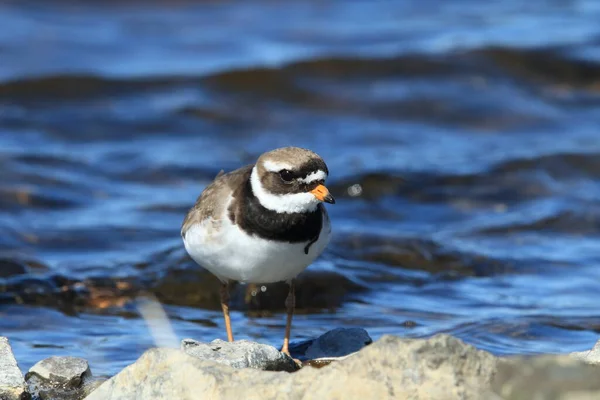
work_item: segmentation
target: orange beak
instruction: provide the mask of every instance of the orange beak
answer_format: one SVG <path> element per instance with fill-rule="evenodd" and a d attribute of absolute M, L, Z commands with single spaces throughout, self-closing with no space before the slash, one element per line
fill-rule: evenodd
<path fill-rule="evenodd" d="M 322 201 L 332 204 L 335 204 L 335 200 L 331 194 L 330 194 L 328 189 L 323 185 L 319 184 L 317 187 L 310 192 L 311 193 L 319 200 Z"/>

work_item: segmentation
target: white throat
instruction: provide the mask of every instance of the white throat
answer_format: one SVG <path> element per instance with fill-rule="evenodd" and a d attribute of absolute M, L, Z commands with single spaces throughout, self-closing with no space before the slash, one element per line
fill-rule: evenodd
<path fill-rule="evenodd" d="M 311 212 L 315 210 L 320 202 L 313 194 L 309 193 L 286 194 L 284 195 L 273 194 L 264 189 L 260 181 L 256 167 L 254 165 L 251 175 L 251 186 L 253 193 L 264 207 L 270 210 L 282 213 L 296 213 Z"/>

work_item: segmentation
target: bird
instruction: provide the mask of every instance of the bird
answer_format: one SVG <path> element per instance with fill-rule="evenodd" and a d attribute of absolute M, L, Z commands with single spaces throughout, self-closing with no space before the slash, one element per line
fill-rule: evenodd
<path fill-rule="evenodd" d="M 282 147 L 261 154 L 256 162 L 227 173 L 221 171 L 201 193 L 185 217 L 181 229 L 181 234 L 186 251 L 194 261 L 217 277 L 221 284 L 220 299 L 228 341 L 234 341 L 229 311 L 230 285 L 235 281 L 244 283 L 265 284 L 284 281 L 290 285 L 285 302 L 287 316 L 283 344 L 280 351 L 288 355 L 292 320 L 295 307 L 295 280 L 324 250 L 330 241 L 331 233 L 330 219 L 323 203 L 335 204 L 335 200 L 325 185 L 329 170 L 323 159 L 313 151 L 298 147 Z"/>

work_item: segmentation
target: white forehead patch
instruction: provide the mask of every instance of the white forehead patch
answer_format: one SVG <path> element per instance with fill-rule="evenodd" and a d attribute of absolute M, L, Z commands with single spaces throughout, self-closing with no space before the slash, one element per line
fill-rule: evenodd
<path fill-rule="evenodd" d="M 265 208 L 281 213 L 298 213 L 311 212 L 315 210 L 320 202 L 313 194 L 309 192 L 279 195 L 271 193 L 264 188 L 260 181 L 256 167 L 254 167 L 251 176 L 251 185 L 252 191 L 259 201 Z"/>
<path fill-rule="evenodd" d="M 267 171 L 274 172 L 278 172 L 285 169 L 289 170 L 293 169 L 292 168 L 289 164 L 285 163 L 271 161 L 266 159 L 263 163 L 263 165 Z"/>
<path fill-rule="evenodd" d="M 289 170 L 293 170 L 292 166 L 286 163 L 270 161 L 271 160 L 266 160 L 263 164 L 266 170 L 270 172 L 279 172 L 284 169 Z M 309 184 L 316 181 L 324 180 L 327 178 L 327 174 L 322 170 L 317 170 L 307 175 L 306 177 L 296 179 L 300 182 L 304 183 Z"/>
<path fill-rule="evenodd" d="M 318 170 L 309 174 L 304 178 L 299 178 L 298 181 L 308 184 L 309 184 L 316 181 L 323 181 L 327 178 L 327 174 L 323 171 L 322 170 Z"/>

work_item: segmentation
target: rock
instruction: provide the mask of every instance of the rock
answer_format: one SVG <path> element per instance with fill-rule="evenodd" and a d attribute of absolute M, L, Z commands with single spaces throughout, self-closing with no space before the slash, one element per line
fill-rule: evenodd
<path fill-rule="evenodd" d="M 37 363 L 30 369 L 26 375 L 26 379 L 31 393 L 42 400 L 66 399 L 67 400 L 79 400 L 83 398 L 95 388 L 92 383 L 91 374 L 87 361 L 81 358 L 64 356 L 56 357 L 47 358 Z"/>
<path fill-rule="evenodd" d="M 18 275 L 23 275 L 27 273 L 27 267 L 23 264 L 14 260 L 2 258 L 0 258 L 0 278 L 6 278 Z"/>
<path fill-rule="evenodd" d="M 39 362 L 32 366 L 27 374 L 26 379 L 29 379 L 32 375 L 36 375 L 44 381 L 55 386 L 60 386 L 68 388 L 74 388 L 79 387 L 85 377 L 91 375 L 87 360 L 76 357 L 49 357 Z"/>
<path fill-rule="evenodd" d="M 594 365 L 600 364 L 600 339 L 594 346 L 591 350 L 580 352 L 576 352 L 570 353 L 570 356 L 577 360 L 579 360 L 589 364 L 596 364 Z"/>
<path fill-rule="evenodd" d="M 0 399 L 5 400 L 22 400 L 31 399 L 24 380 L 15 358 L 8 340 L 6 337 L 0 337 Z"/>
<path fill-rule="evenodd" d="M 283 371 L 292 372 L 298 369 L 298 367 L 292 358 L 274 348 L 274 347 L 245 340 L 241 340 L 230 343 L 219 339 L 214 340 L 210 343 L 204 343 L 196 341 L 192 339 L 184 339 L 181 343 L 181 350 L 191 356 L 204 360 L 209 360 L 235 368 L 251 368 L 269 371 Z"/>
<path fill-rule="evenodd" d="M 58 386 L 54 387 L 41 380 L 38 376 L 35 375 L 28 379 L 29 389 L 35 400 L 80 400 L 84 398 L 99 386 L 105 380 L 97 380 L 92 378 L 84 380 L 82 384 L 75 388 L 67 388 Z"/>
<path fill-rule="evenodd" d="M 499 362 L 497 375 L 493 381 L 492 387 L 494 391 L 501 399 L 508 400 L 546 399 L 551 400 L 577 400 L 600 399 L 600 370 L 597 366 L 587 365 L 568 356 L 546 356 L 529 357 L 531 358 L 516 357 Z"/>
<path fill-rule="evenodd" d="M 95 390 L 107 380 L 107 378 L 100 378 L 92 377 L 94 378 L 86 379 L 81 387 L 81 391 L 82 395 L 80 398 L 84 398 L 87 396 Z"/>
<path fill-rule="evenodd" d="M 479 350 L 447 335 L 438 335 L 430 339 L 402 339 L 392 336 L 386 336 L 361 350 L 355 355 L 321 369 L 304 368 L 294 373 L 260 371 L 252 368 L 236 369 L 211 361 L 194 358 L 176 349 L 152 349 L 147 351 L 137 361 L 103 384 L 85 400 L 166 399 L 227 399 L 238 398 L 262 400 L 277 399 L 420 399 L 493 399 L 498 397 L 488 392 L 496 369 L 497 359 L 489 353 Z"/>
<path fill-rule="evenodd" d="M 366 330 L 360 328 L 337 328 L 327 332 L 315 339 L 291 345 L 290 350 L 293 356 L 301 360 L 333 360 L 345 357 L 358 351 L 373 341 Z"/>

